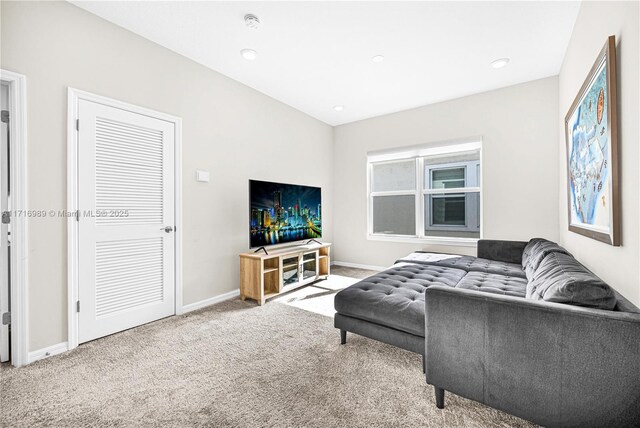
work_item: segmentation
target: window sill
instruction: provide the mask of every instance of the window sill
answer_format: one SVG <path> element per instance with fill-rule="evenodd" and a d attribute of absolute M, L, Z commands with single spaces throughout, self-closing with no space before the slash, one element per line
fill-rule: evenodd
<path fill-rule="evenodd" d="M 368 235 L 366 239 L 374 241 L 379 241 L 403 243 L 413 243 L 448 246 L 467 247 L 476 247 L 480 238 L 445 238 L 447 237 L 433 238 L 412 236 L 390 235 Z"/>

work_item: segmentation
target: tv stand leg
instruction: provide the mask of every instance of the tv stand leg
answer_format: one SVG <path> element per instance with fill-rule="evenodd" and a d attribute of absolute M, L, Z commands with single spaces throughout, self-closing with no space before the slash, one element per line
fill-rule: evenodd
<path fill-rule="evenodd" d="M 311 242 L 315 242 L 321 245 L 323 244 L 321 242 L 316 240 L 317 239 L 310 239 L 307 243 L 307 245 L 311 243 Z"/>
<path fill-rule="evenodd" d="M 266 249 L 264 248 L 266 247 L 261 247 L 257 249 L 253 252 L 256 253 L 262 250 L 263 251 L 264 251 L 267 256 L 268 254 L 268 253 Z"/>

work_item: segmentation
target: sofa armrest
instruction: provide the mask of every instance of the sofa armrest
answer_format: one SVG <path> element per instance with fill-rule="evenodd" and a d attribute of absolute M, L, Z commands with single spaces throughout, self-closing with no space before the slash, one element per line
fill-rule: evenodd
<path fill-rule="evenodd" d="M 521 241 L 489 240 L 482 239 L 477 242 L 477 257 L 486 259 L 511 263 L 521 264 L 523 252 L 527 242 Z"/>
<path fill-rule="evenodd" d="M 546 426 L 628 426 L 640 422 L 640 314 L 607 311 L 440 286 L 426 288 L 425 303 L 425 359 L 427 383 Z"/>

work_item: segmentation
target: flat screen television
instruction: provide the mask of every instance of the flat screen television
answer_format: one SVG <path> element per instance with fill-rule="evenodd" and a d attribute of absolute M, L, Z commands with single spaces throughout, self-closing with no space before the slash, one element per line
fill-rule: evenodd
<path fill-rule="evenodd" d="M 321 188 L 317 187 L 252 180 L 249 180 L 250 210 L 250 246 L 253 248 L 321 238 L 322 232 Z"/>

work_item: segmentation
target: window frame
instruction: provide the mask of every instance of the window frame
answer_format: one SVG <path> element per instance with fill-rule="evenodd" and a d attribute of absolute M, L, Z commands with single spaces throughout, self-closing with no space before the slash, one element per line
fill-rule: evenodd
<path fill-rule="evenodd" d="M 368 232 L 369 236 L 396 237 L 409 237 L 418 238 L 418 235 L 407 235 L 391 234 L 373 233 L 373 200 L 375 197 L 394 196 L 413 196 L 416 200 L 418 196 L 419 179 L 420 177 L 417 167 L 417 163 L 414 167 L 415 171 L 414 190 L 380 191 L 373 191 L 373 173 L 374 165 L 378 165 L 396 163 L 405 163 L 411 160 L 411 158 L 403 158 L 377 162 L 368 162 L 368 228 Z M 418 211 L 416 207 L 415 217 L 417 222 Z"/>
<path fill-rule="evenodd" d="M 436 171 L 455 170 L 462 169 L 463 173 L 462 181 L 466 184 L 468 175 L 467 172 L 467 162 L 460 162 L 452 164 L 436 164 L 425 167 L 429 169 L 429 187 L 423 186 L 425 188 L 422 190 L 437 190 L 441 188 L 433 188 L 433 173 Z M 456 179 L 454 180 L 447 180 L 450 181 L 458 181 L 461 179 Z M 450 188 L 444 187 L 441 189 L 448 189 Z M 453 187 L 449 189 L 457 189 Z"/>
<path fill-rule="evenodd" d="M 473 138 L 472 139 L 419 146 L 415 146 L 391 151 L 367 153 L 367 240 L 443 245 L 473 247 L 477 245 L 477 241 L 483 237 L 483 220 L 482 211 L 483 203 L 482 180 L 482 138 Z M 479 216 L 478 223 L 480 236 L 476 238 L 448 237 L 440 236 L 427 236 L 425 232 L 428 220 L 426 212 L 426 203 L 429 195 L 440 194 L 462 193 L 466 194 L 479 192 Z M 402 196 L 415 195 L 415 234 L 408 235 L 373 233 L 373 198 L 380 196 Z M 432 179 L 432 172 L 426 173 L 425 164 L 425 158 L 450 154 L 460 154 L 478 151 L 479 161 L 463 161 L 450 164 L 438 164 L 428 165 L 428 169 L 432 170 L 439 165 L 447 165 L 447 168 L 454 168 L 458 165 L 477 164 L 480 169 L 477 186 L 473 187 L 432 189 L 428 188 Z M 411 191 L 392 191 L 372 192 L 374 165 L 386 163 L 406 162 L 413 159 L 415 163 L 415 189 Z M 460 226 L 442 225 L 428 226 L 434 230 L 460 230 Z M 465 168 L 465 186 L 469 173 L 468 168 Z"/>
<path fill-rule="evenodd" d="M 430 210 L 432 205 L 428 202 L 429 196 L 438 195 L 449 195 L 454 194 L 458 195 L 463 194 L 465 198 L 465 205 L 467 202 L 467 196 L 471 193 L 479 193 L 481 200 L 482 196 L 479 180 L 471 179 L 470 168 L 475 167 L 480 167 L 480 172 L 482 171 L 480 158 L 478 161 L 463 161 L 451 163 L 436 164 L 424 165 L 425 172 L 424 177 L 424 182 L 422 186 L 423 198 L 422 203 L 425 211 L 427 211 L 427 203 Z M 461 167 L 464 172 L 464 187 L 435 189 L 431 187 L 433 182 L 433 171 L 451 169 L 460 169 Z M 432 224 L 432 216 L 429 216 L 429 222 L 427 222 L 427 217 L 425 213 L 424 226 L 425 230 L 456 231 L 476 231 L 476 224 L 469 224 L 469 219 L 465 213 L 465 225 L 446 225 Z M 479 230 L 481 224 L 481 214 L 477 221 Z M 468 185 L 468 183 L 474 184 L 478 180 L 477 186 Z M 429 183 L 426 182 L 428 178 Z"/>

